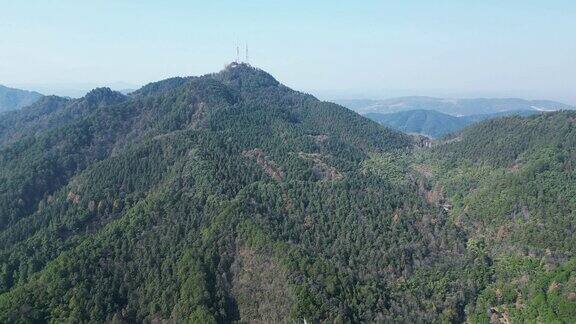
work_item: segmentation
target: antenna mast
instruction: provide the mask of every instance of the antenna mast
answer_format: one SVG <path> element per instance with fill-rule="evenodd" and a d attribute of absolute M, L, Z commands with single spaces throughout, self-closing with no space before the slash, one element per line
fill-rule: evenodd
<path fill-rule="evenodd" d="M 236 63 L 239 63 L 240 59 L 240 55 L 239 46 L 237 46 L 236 49 L 236 55 L 237 53 L 236 59 Z"/>
<path fill-rule="evenodd" d="M 245 53 L 245 60 L 248 65 L 249 63 L 249 55 L 248 46 L 246 42 Z"/>

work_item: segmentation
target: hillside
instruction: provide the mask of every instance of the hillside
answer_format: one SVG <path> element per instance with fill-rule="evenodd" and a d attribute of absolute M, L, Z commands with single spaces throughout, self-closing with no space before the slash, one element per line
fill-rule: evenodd
<path fill-rule="evenodd" d="M 443 144 L 423 150 L 408 136 L 384 127 L 345 108 L 287 88 L 266 72 L 244 64 L 232 64 L 218 73 L 195 77 L 177 77 L 149 84 L 127 96 L 102 87 L 79 99 L 45 97 L 32 106 L 5 114 L 7 122 L 0 122 L 0 322 L 177 322 L 185 320 L 196 323 L 259 322 L 463 322 L 505 318 L 545 321 L 574 319 L 574 196 L 574 113 L 563 112 L 525 118 L 511 117 L 480 123 L 465 129 Z"/>
<path fill-rule="evenodd" d="M 434 110 L 441 113 L 456 116 L 462 116 L 488 114 L 498 113 L 508 111 L 520 111 L 524 110 L 537 111 L 550 111 L 575 109 L 575 107 L 553 101 L 543 100 L 528 100 L 512 98 L 487 98 L 465 99 L 433 98 L 434 97 L 402 97 L 383 100 L 341 100 L 336 102 L 361 114 L 374 113 L 382 113 L 382 114 L 414 110 Z"/>
<path fill-rule="evenodd" d="M 529 116 L 540 112 L 533 110 L 507 111 L 497 113 L 463 116 L 458 117 L 431 110 L 410 110 L 399 112 L 386 114 L 376 113 L 367 113 L 365 116 L 385 126 L 407 133 L 424 135 L 433 138 L 439 138 L 451 133 L 458 131 L 469 125 L 480 121 L 502 117 L 515 115 L 522 116 Z"/>
<path fill-rule="evenodd" d="M 386 129 L 346 109 L 288 89 L 266 73 L 245 65 L 232 65 L 219 73 L 198 77 L 170 79 L 145 86 L 129 97 L 101 88 L 78 100 L 51 98 L 11 115 L 14 124 L 38 131 L 28 134 L 4 125 L 0 164 L 0 259 L 2 263 L 0 286 L 0 321 L 124 320 L 129 322 L 188 319 L 201 322 L 258 321 L 341 319 L 357 321 L 399 318 L 431 320 L 440 316 L 458 317 L 461 301 L 455 289 L 429 299 L 444 305 L 439 308 L 419 299 L 414 287 L 404 287 L 402 282 L 418 270 L 450 265 L 463 251 L 464 241 L 457 229 L 447 224 L 434 206 L 430 206 L 409 183 L 399 180 L 400 171 L 384 174 L 376 170 L 394 152 L 407 152 L 413 146 L 408 137 Z"/>
<path fill-rule="evenodd" d="M 10 88 L 0 85 L 0 113 L 7 111 L 16 110 L 29 105 L 35 102 L 43 96 L 36 92 Z"/>
<path fill-rule="evenodd" d="M 437 138 L 461 129 L 470 124 L 467 120 L 435 111 L 431 110 L 413 110 L 387 114 L 373 113 L 365 114 L 365 116 L 381 124 L 406 133 L 412 133 L 424 135 L 434 138 Z"/>
<path fill-rule="evenodd" d="M 530 321 L 547 322 L 559 321 L 572 322 L 576 317 L 576 246 L 575 242 L 576 212 L 576 113 L 566 111 L 538 115 L 525 118 L 511 117 L 487 121 L 465 129 L 442 144 L 426 151 L 420 151 L 414 158 L 413 169 L 423 177 L 421 184 L 438 201 L 448 209 L 450 218 L 464 229 L 468 236 L 467 248 L 484 251 L 490 261 L 490 282 L 467 309 L 468 319 L 473 322 L 501 321 L 522 322 Z"/>

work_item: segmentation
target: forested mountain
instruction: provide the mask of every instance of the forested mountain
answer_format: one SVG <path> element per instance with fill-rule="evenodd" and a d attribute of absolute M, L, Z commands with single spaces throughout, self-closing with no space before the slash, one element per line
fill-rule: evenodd
<path fill-rule="evenodd" d="M 413 158 L 413 167 L 425 179 L 422 183 L 432 197 L 447 208 L 451 221 L 467 233 L 467 248 L 484 252 L 489 266 L 490 280 L 467 309 L 468 320 L 474 322 L 573 322 L 576 318 L 576 127 L 576 113 L 565 111 L 526 117 L 509 117 L 484 122 L 466 129 L 431 150 L 419 151 Z"/>
<path fill-rule="evenodd" d="M 575 114 L 563 112 L 528 118 L 506 118 L 477 124 L 439 146 L 424 150 L 408 135 L 387 129 L 342 107 L 287 88 L 266 73 L 249 65 L 233 63 L 221 72 L 198 77 L 174 78 L 150 84 L 127 96 L 107 89 L 96 89 L 81 99 L 45 98 L 28 108 L 5 114 L 6 121 L 0 120 L 0 322 L 172 321 L 209 322 L 292 322 L 296 321 L 385 322 L 480 321 L 505 318 L 546 321 L 553 319 L 570 321 L 576 318 L 574 288 L 574 208 Z"/>
<path fill-rule="evenodd" d="M 451 133 L 455 132 L 471 124 L 481 121 L 500 117 L 516 115 L 521 116 L 529 116 L 540 112 L 533 110 L 507 111 L 497 113 L 476 115 L 462 116 L 457 117 L 432 110 L 411 110 L 387 114 L 375 113 L 367 113 L 365 116 L 381 124 L 406 133 L 421 134 L 433 138 L 439 138 Z"/>
<path fill-rule="evenodd" d="M 284 319 L 347 319 L 436 318 L 446 309 L 457 310 L 458 302 L 438 297 L 445 305 L 441 309 L 419 301 L 411 288 L 392 289 L 419 268 L 430 268 L 463 252 L 463 242 L 444 250 L 443 245 L 462 240 L 456 227 L 440 225 L 446 220 L 407 184 L 398 183 L 398 172 L 389 177 L 373 169 L 393 152 L 406 150 L 412 146 L 409 137 L 386 129 L 346 109 L 288 89 L 266 73 L 245 65 L 232 65 L 219 73 L 199 77 L 173 78 L 146 86 L 129 97 L 101 88 L 76 101 L 51 97 L 9 116 L 13 121 L 3 125 L 0 165 L 0 249 L 1 270 L 0 321 L 29 320 L 119 320 L 134 321 L 187 318 L 201 322 L 242 320 L 251 321 L 274 321 Z M 34 132 L 18 132 L 21 127 Z"/>
<path fill-rule="evenodd" d="M 12 110 L 16 110 L 29 105 L 37 101 L 42 95 L 36 92 L 17 89 L 7 87 L 0 85 L 0 113 Z"/>
<path fill-rule="evenodd" d="M 429 137 L 436 138 L 461 129 L 470 124 L 467 120 L 457 117 L 445 114 L 432 110 L 412 110 L 388 114 L 374 113 L 369 113 L 365 116 L 383 125 L 408 133 L 412 133 L 425 135 Z"/>
<path fill-rule="evenodd" d="M 457 116 L 479 115 L 484 114 L 490 114 L 508 111 L 519 111 L 523 110 L 540 111 L 550 111 L 574 109 L 576 108 L 562 103 L 545 100 L 528 100 L 512 98 L 489 98 L 461 99 L 439 98 L 413 96 L 415 97 L 406 97 L 394 98 L 383 100 L 339 100 L 338 103 L 361 114 L 374 113 L 390 113 L 413 110 L 434 110 L 446 114 Z"/>

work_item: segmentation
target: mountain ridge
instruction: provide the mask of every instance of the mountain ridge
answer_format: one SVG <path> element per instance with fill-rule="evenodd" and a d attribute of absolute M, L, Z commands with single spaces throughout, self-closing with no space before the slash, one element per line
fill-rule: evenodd
<path fill-rule="evenodd" d="M 43 96 L 43 95 L 37 92 L 17 89 L 4 86 L 0 85 L 0 113 L 8 111 L 17 110 L 21 108 L 32 104 Z"/>
<path fill-rule="evenodd" d="M 341 100 L 337 102 L 348 108 L 363 114 L 370 113 L 388 113 L 419 109 L 434 110 L 447 114 L 455 116 L 475 115 L 508 111 L 527 110 L 547 111 L 560 110 L 572 110 L 576 107 L 553 101 L 545 100 L 528 100 L 516 98 L 477 98 L 473 99 L 461 98 L 454 99 L 417 96 L 401 97 L 382 100 Z"/>
<path fill-rule="evenodd" d="M 513 115 L 528 116 L 544 112 L 532 110 L 521 110 L 517 111 L 513 110 L 487 114 L 460 116 L 455 116 L 442 113 L 432 110 L 409 110 L 393 113 L 382 114 L 380 113 L 366 113 L 365 116 L 385 126 L 410 134 L 418 134 L 434 138 L 440 138 L 444 136 L 458 131 L 472 124 L 486 120 Z"/>

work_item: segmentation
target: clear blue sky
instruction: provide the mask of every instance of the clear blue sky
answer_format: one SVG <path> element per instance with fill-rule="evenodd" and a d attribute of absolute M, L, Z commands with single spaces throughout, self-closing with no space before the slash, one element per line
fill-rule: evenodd
<path fill-rule="evenodd" d="M 266 70 L 291 87 L 329 97 L 382 97 L 398 95 L 493 96 L 514 96 L 555 99 L 576 103 L 576 0 L 505 0 L 307 1 L 194 1 L 102 0 L 96 1 L 0 0 L 0 83 L 15 85 L 117 85 L 117 81 L 138 85 L 175 75 L 196 75 L 217 71 L 235 57 L 235 44 L 248 42 L 253 64 Z"/>

